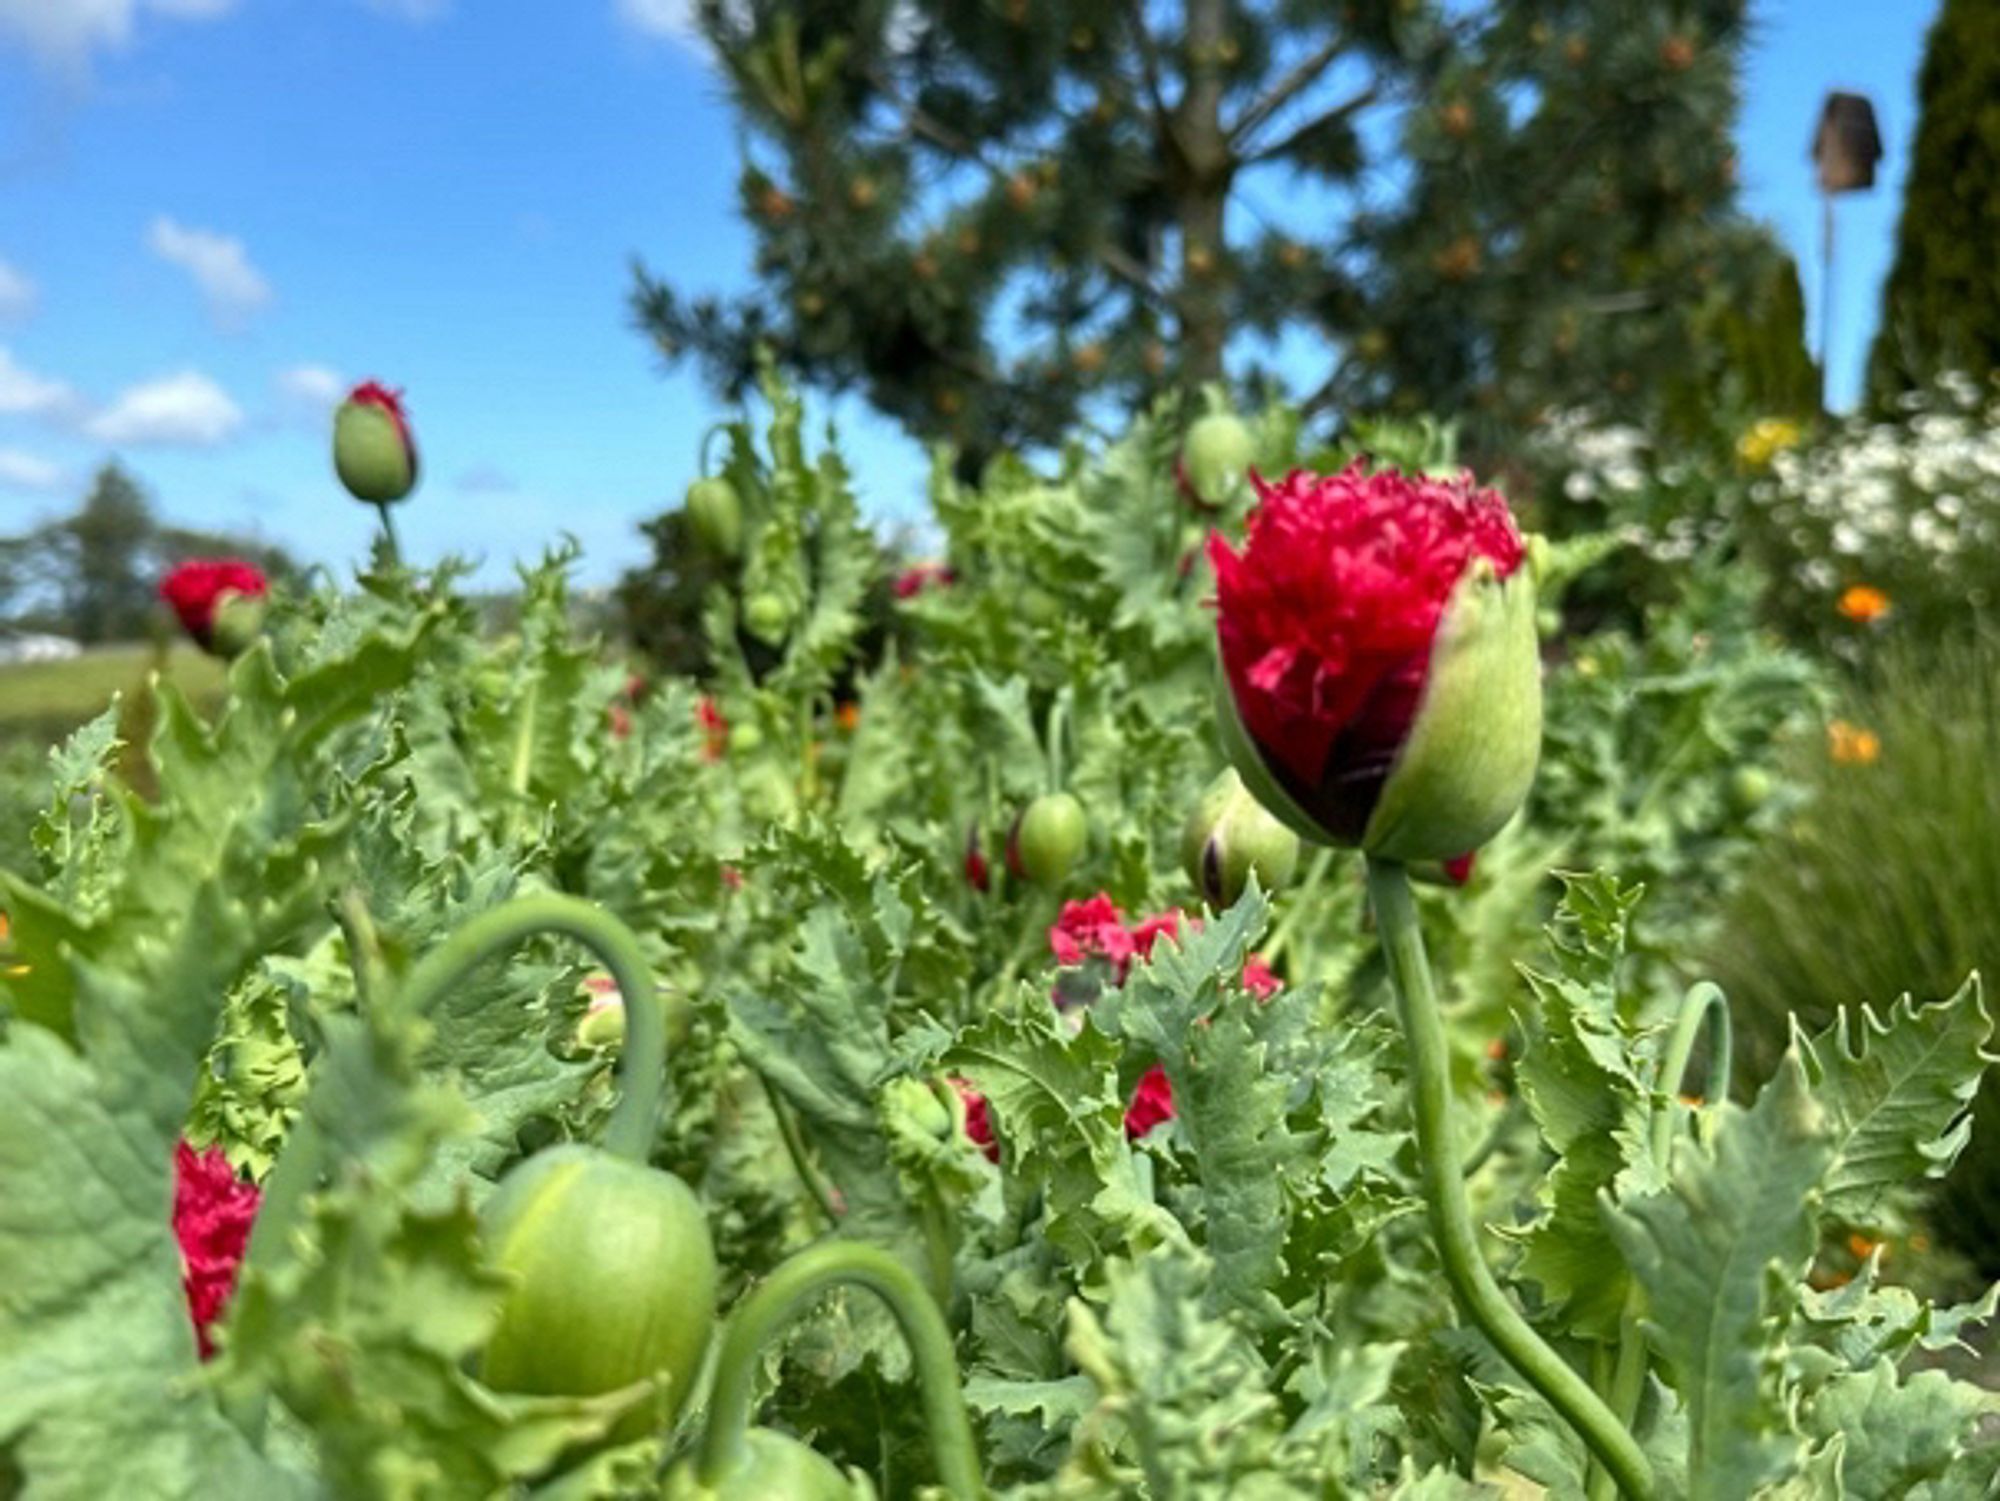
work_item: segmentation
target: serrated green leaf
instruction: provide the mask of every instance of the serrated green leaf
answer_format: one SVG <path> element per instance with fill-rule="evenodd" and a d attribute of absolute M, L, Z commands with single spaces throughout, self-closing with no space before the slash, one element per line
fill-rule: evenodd
<path fill-rule="evenodd" d="M 1709 1143 L 1680 1142 L 1667 1191 L 1606 1207 L 1607 1223 L 1647 1297 L 1646 1327 L 1689 1414 L 1688 1484 L 1692 1496 L 1745 1496 L 1780 1473 L 1796 1451 L 1770 1366 L 1771 1284 L 1775 1276 L 1796 1282 L 1818 1244 L 1814 1192 L 1832 1154 L 1825 1118 L 1807 1088 L 1801 1063 L 1790 1055 L 1750 1110 L 1720 1106 Z"/>
<path fill-rule="evenodd" d="M 1843 1007 L 1825 1030 L 1809 1038 L 1793 1023 L 1794 1043 L 1814 1095 L 1828 1115 L 1835 1154 L 1822 1190 L 1827 1214 L 1865 1226 L 1885 1195 L 1918 1182 L 1943 1177 L 1962 1150 L 1971 1130 L 1970 1107 L 1991 1057 L 1984 1049 L 1993 1029 L 1975 975 L 1952 998 L 1919 1008 L 1905 995 L 1882 1017 L 1865 1005 L 1852 1012 Z"/>

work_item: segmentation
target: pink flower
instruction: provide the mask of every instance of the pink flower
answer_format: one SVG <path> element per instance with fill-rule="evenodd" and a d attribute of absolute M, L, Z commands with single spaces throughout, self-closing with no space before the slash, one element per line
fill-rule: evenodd
<path fill-rule="evenodd" d="M 955 573 L 948 565 L 937 563 L 919 563 L 904 570 L 893 582 L 893 594 L 899 600 L 910 599 L 933 587 L 945 587 L 955 582 Z"/>
<path fill-rule="evenodd" d="M 1162 1067 L 1155 1063 L 1139 1081 L 1125 1113 L 1124 1125 L 1128 1139 L 1136 1141 L 1142 1138 L 1158 1125 L 1173 1118 L 1175 1111 L 1171 1084 Z"/>
<path fill-rule="evenodd" d="M 219 1147 L 197 1154 L 184 1139 L 176 1145 L 173 1227 L 182 1257 L 184 1290 L 203 1360 L 215 1353 L 209 1330 L 223 1313 L 233 1292 L 260 1199 L 258 1186 L 237 1177 Z"/>
<path fill-rule="evenodd" d="M 1104 957 L 1112 966 L 1118 983 L 1122 983 L 1135 950 L 1133 936 L 1126 931 L 1124 915 L 1107 894 L 1102 892 L 1085 901 L 1066 901 L 1048 935 L 1052 954 L 1061 966 L 1082 965 L 1089 957 Z"/>
<path fill-rule="evenodd" d="M 1371 473 L 1358 461 L 1334 476 L 1297 471 L 1275 485 L 1251 475 L 1260 497 L 1241 553 L 1216 534 L 1208 545 L 1216 576 L 1220 652 L 1235 709 L 1262 762 L 1307 816 L 1341 843 L 1358 845 L 1405 745 L 1427 686 L 1434 637 L 1449 597 L 1475 558 L 1488 558 L 1501 578 L 1512 576 L 1524 558 L 1524 544 L 1500 493 L 1475 487 L 1469 474 L 1448 482 L 1386 470 Z"/>
<path fill-rule="evenodd" d="M 214 645 L 218 611 L 232 598 L 259 600 L 268 595 L 268 579 L 258 568 L 242 559 L 191 559 L 176 566 L 162 581 L 158 590 L 191 638 L 206 649 Z"/>
<path fill-rule="evenodd" d="M 1261 957 L 1251 956 L 1246 960 L 1242 974 L 1242 983 L 1247 990 L 1260 1001 L 1267 1000 L 1282 988 L 1282 982 Z"/>

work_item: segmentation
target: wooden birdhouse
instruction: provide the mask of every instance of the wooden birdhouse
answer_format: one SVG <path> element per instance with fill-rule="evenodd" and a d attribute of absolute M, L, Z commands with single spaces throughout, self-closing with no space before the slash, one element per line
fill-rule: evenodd
<path fill-rule="evenodd" d="M 1811 150 L 1821 191 L 1829 195 L 1867 189 L 1874 185 L 1876 167 L 1884 153 L 1872 105 L 1865 96 L 1835 90 L 1827 95 Z"/>

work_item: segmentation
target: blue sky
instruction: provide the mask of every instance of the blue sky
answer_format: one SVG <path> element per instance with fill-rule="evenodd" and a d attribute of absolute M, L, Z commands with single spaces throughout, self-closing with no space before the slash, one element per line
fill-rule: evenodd
<path fill-rule="evenodd" d="M 407 550 L 423 559 L 451 550 L 484 558 L 490 580 L 567 529 L 586 547 L 586 576 L 602 582 L 644 554 L 634 523 L 678 501 L 702 430 L 724 413 L 689 369 L 668 375 L 625 318 L 632 257 L 689 289 L 745 287 L 751 241 L 734 213 L 739 146 L 719 81 L 687 34 L 679 0 L 0 0 L 0 535 L 69 509 L 105 457 L 120 455 L 175 522 L 259 533 L 314 561 L 353 559 L 364 549 L 373 514 L 337 491 L 325 456 L 327 402 L 347 382 L 376 375 L 406 389 L 426 466 L 425 484 L 399 515 Z M 1835 401 L 1851 400 L 1890 254 L 1923 32 L 1935 6 L 1910 0 L 1760 0 L 1741 136 L 1745 202 L 1797 252 L 1817 320 L 1819 210 L 1804 152 L 1824 89 L 1849 86 L 1874 97 L 1890 153 L 1882 187 L 1841 203 L 1833 375 Z M 924 463 L 915 446 L 856 402 L 814 401 L 815 415 L 835 418 L 871 511 L 889 524 L 921 515 Z"/>

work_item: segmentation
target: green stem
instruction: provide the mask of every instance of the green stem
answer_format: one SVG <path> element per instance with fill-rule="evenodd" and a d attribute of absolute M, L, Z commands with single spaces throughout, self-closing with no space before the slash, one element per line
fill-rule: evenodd
<path fill-rule="evenodd" d="M 1051 708 L 1047 728 L 1047 749 L 1048 791 L 1054 793 L 1064 791 L 1065 745 L 1068 732 L 1069 704 L 1069 691 L 1065 689 L 1058 693 Z"/>
<path fill-rule="evenodd" d="M 1540 1337 L 1504 1295 L 1482 1255 L 1464 1191 L 1463 1172 L 1451 1120 L 1448 1043 L 1406 871 L 1399 863 L 1368 859 L 1369 888 L 1409 1055 L 1412 1105 L 1425 1201 L 1441 1267 L 1464 1313 L 1515 1368 L 1576 1431 L 1629 1497 L 1649 1501 L 1655 1492 L 1650 1465 L 1633 1436 L 1583 1377 Z"/>
<path fill-rule="evenodd" d="M 707 478 L 710 474 L 709 458 L 712 444 L 715 437 L 728 433 L 734 425 L 730 420 L 712 424 L 704 433 L 698 449 L 700 477 Z"/>
<path fill-rule="evenodd" d="M 1697 1040 L 1705 1024 L 1711 1037 L 1707 1092 L 1712 1099 L 1727 1098 L 1733 1062 L 1733 1030 L 1724 993 L 1711 982 L 1699 982 L 1685 994 L 1653 1082 L 1649 1147 L 1657 1170 L 1664 1174 L 1670 1165 L 1672 1139 L 1683 1081 Z M 1617 1364 L 1611 1382 L 1610 1400 L 1614 1412 L 1627 1427 L 1634 1423 L 1642 1397 L 1650 1357 L 1643 1329 L 1644 1297 L 1636 1282 L 1630 1289 L 1621 1315 Z M 1587 1490 L 1588 1501 L 1610 1501 L 1612 1476 L 1594 1466 Z"/>
<path fill-rule="evenodd" d="M 395 565 L 400 566 L 402 559 L 398 536 L 392 519 L 391 502 L 374 502 L 379 514 L 390 560 Z"/>
<path fill-rule="evenodd" d="M 716 1487 L 743 1461 L 754 1387 L 763 1347 L 829 1288 L 843 1283 L 865 1287 L 882 1298 L 899 1325 L 912 1353 L 934 1457 L 945 1492 L 956 1501 L 976 1501 L 984 1495 L 975 1443 L 964 1405 L 950 1332 L 936 1304 L 917 1279 L 895 1259 L 877 1248 L 851 1242 L 827 1241 L 792 1256 L 738 1303 L 731 1315 L 720 1346 L 706 1424 L 695 1459 L 695 1477 L 703 1486 Z"/>
<path fill-rule="evenodd" d="M 821 1177 L 810 1161 L 795 1117 L 786 1103 L 767 1079 L 762 1084 L 771 1110 L 778 1126 L 779 1136 L 796 1173 L 830 1226 L 836 1226 L 842 1217 Z"/>
<path fill-rule="evenodd" d="M 1286 951 L 1305 916 L 1310 905 L 1308 898 L 1315 893 L 1332 867 L 1336 852 L 1330 848 L 1322 848 L 1315 852 L 1304 880 L 1293 889 L 1288 898 L 1286 910 L 1262 949 L 1267 962 L 1275 965 Z"/>
<path fill-rule="evenodd" d="M 643 1164 L 650 1156 L 662 1100 L 666 1066 L 665 1020 L 649 966 L 634 934 L 620 921 L 592 903 L 564 895 L 542 894 L 517 898 L 464 924 L 409 972 L 400 991 L 399 1003 L 414 1014 L 425 1014 L 445 991 L 483 963 L 537 933 L 560 933 L 582 943 L 606 966 L 618 986 L 625 1010 L 626 1034 L 618 1064 L 619 1100 L 607 1125 L 603 1144 L 611 1153 Z"/>

